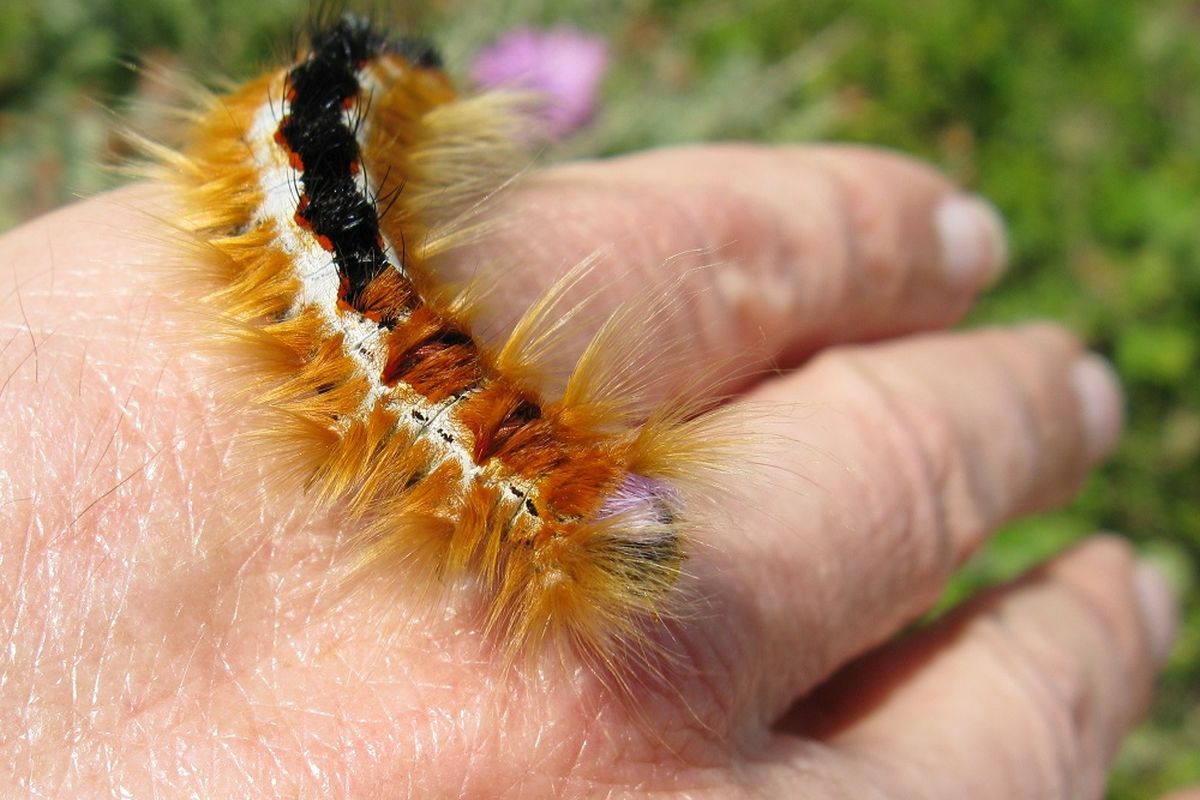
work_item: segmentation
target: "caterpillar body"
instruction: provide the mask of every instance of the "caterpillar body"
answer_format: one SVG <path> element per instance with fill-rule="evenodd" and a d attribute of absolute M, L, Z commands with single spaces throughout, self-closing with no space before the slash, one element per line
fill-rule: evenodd
<path fill-rule="evenodd" d="M 501 183 L 521 146 L 513 126 L 512 102 L 498 95 L 459 99 L 430 47 L 412 40 L 390 38 L 365 21 L 347 16 L 313 36 L 309 49 L 294 64 L 214 99 L 197 115 L 191 143 L 168 159 L 183 198 L 183 227 L 206 244 L 204 263 L 216 286 L 208 298 L 255 367 L 251 398 L 272 413 L 269 436 L 294 455 L 311 497 L 341 506 L 360 563 L 408 570 L 405 562 L 429 564 L 437 575 L 468 575 L 485 597 L 486 624 L 514 653 L 556 638 L 608 660 L 668 608 L 684 556 L 685 513 L 677 481 L 694 435 L 684 411 L 661 409 L 638 420 L 620 412 L 612 372 L 623 368 L 604 348 L 614 328 L 603 328 L 573 371 L 560 398 L 541 394 L 524 352 L 551 311 L 545 302 L 532 309 L 501 348 L 487 348 L 471 330 L 469 305 L 439 288 L 432 265 L 464 240 L 471 207 Z"/>

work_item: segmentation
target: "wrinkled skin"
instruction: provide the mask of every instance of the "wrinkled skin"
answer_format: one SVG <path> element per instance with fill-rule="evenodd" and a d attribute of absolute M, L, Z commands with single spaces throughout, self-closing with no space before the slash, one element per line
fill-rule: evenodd
<path fill-rule="evenodd" d="M 951 574 L 1004 520 L 1064 502 L 1116 441 L 1120 426 L 1120 392 L 1106 367 L 1054 324 L 945 333 L 1000 269 L 1005 246 L 996 220 L 931 170 L 898 157 L 862 149 L 706 147 L 556 168 L 532 177 L 502 203 L 503 230 L 444 269 L 469 275 L 501 253 L 508 264 L 484 327 L 500 329 L 573 263 L 604 246 L 612 254 L 588 279 L 600 313 L 661 282 L 680 294 L 662 338 L 686 341 L 689 359 L 655 364 L 662 386 L 683 383 L 706 364 L 734 364 L 707 391 L 739 393 L 758 452 L 732 471 L 688 559 L 693 608 L 661 634 L 672 657 L 659 680 L 633 678 L 625 694 L 568 660 L 502 671 L 460 586 L 432 598 L 381 581 L 346 599 L 330 586 L 341 523 L 335 512 L 313 512 L 294 477 L 238 461 L 231 436 L 251 423 L 221 400 L 229 388 L 190 344 L 196 321 L 160 288 L 192 258 L 159 216 L 170 213 L 161 189 L 137 186 L 67 208 L 0 237 L 0 454 L 0 631 L 0 785 L 4 796 L 516 797 L 675 794 L 693 797 L 947 798 L 1100 797 L 1109 759 L 1142 710 L 1173 635 L 1174 605 L 1160 578 L 1115 537 L 1096 537 L 923 630 L 892 638 L 933 602 Z M 588 335 L 584 325 L 562 355 L 578 354 Z"/>

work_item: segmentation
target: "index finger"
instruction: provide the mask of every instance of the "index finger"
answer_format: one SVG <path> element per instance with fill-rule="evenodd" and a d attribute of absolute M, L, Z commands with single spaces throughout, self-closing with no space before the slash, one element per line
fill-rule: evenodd
<path fill-rule="evenodd" d="M 604 246 L 612 252 L 584 285 L 598 320 L 638 295 L 671 287 L 683 309 L 663 322 L 662 339 L 686 342 L 695 359 L 684 365 L 661 364 L 663 370 L 692 370 L 697 364 L 738 363 L 741 375 L 794 365 L 830 343 L 870 341 L 950 325 L 968 309 L 976 295 L 999 275 L 1006 254 L 1000 217 L 987 202 L 961 192 L 935 169 L 902 156 L 864 147 L 707 145 L 668 149 L 614 159 L 555 167 L 531 177 L 511 192 L 495 211 L 505 224 L 497 235 L 459 254 L 443 269 L 457 277 L 485 268 L 495 253 L 504 253 L 506 269 L 497 292 L 503 301 L 484 313 L 485 326 L 503 330 L 570 267 Z M 585 327 L 575 330 L 562 357 L 568 367 L 593 332 Z"/>

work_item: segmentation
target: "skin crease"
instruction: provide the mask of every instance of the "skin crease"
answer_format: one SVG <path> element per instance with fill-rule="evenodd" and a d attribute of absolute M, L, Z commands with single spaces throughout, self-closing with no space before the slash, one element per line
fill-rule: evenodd
<path fill-rule="evenodd" d="M 1021 581 L 978 599 L 934 627 L 883 644 L 931 604 L 953 570 L 1006 519 L 1063 502 L 1117 439 L 1118 391 L 1103 372 L 1089 407 L 1071 378 L 1087 360 L 1071 335 L 1052 325 L 937 334 L 964 312 L 998 266 L 1003 244 L 995 234 L 975 275 L 942 272 L 934 212 L 956 190 L 931 170 L 894 155 L 853 148 L 684 148 L 556 169 L 532 177 L 504 201 L 505 226 L 494 240 L 444 266 L 449 274 L 474 272 L 491 249 L 516 265 L 484 326 L 498 328 L 575 260 L 611 242 L 635 272 L 595 284 L 600 314 L 673 269 L 684 273 L 686 302 L 665 335 L 696 333 L 696 361 L 660 365 L 667 386 L 689 368 L 750 352 L 750 370 L 710 391 L 744 390 L 756 439 L 774 442 L 751 466 L 729 474 L 723 512 L 699 532 L 687 568 L 701 588 L 696 612 L 672 624 L 668 646 L 677 659 L 662 682 L 637 684 L 630 704 L 584 668 L 551 658 L 504 673 L 476 628 L 470 599 L 453 587 L 425 598 L 399 580 L 344 598 L 330 586 L 339 519 L 310 510 L 292 481 L 238 460 L 230 439 L 253 422 L 223 403 L 210 358 L 190 351 L 195 318 L 163 294 L 161 283 L 188 255 L 165 224 L 162 190 L 143 185 L 74 205 L 0 238 L 0 453 L 0 783 L 4 796 L 540 797 L 607 796 L 927 798 L 1098 797 L 1116 745 L 1144 708 L 1173 632 L 1173 605 L 1162 583 L 1115 537 L 1093 537 Z"/>

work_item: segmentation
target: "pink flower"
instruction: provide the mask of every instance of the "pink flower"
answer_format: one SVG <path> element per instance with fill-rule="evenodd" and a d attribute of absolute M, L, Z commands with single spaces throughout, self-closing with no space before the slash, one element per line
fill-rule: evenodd
<path fill-rule="evenodd" d="M 545 104 L 542 109 L 549 137 L 560 138 L 572 132 L 587 122 L 595 110 L 597 89 L 608 63 L 607 47 L 602 39 L 585 34 L 574 28 L 562 26 L 549 30 L 526 28 L 515 29 L 479 53 L 472 66 L 471 75 L 477 84 L 486 88 L 507 87 L 526 88 L 542 94 Z"/>

